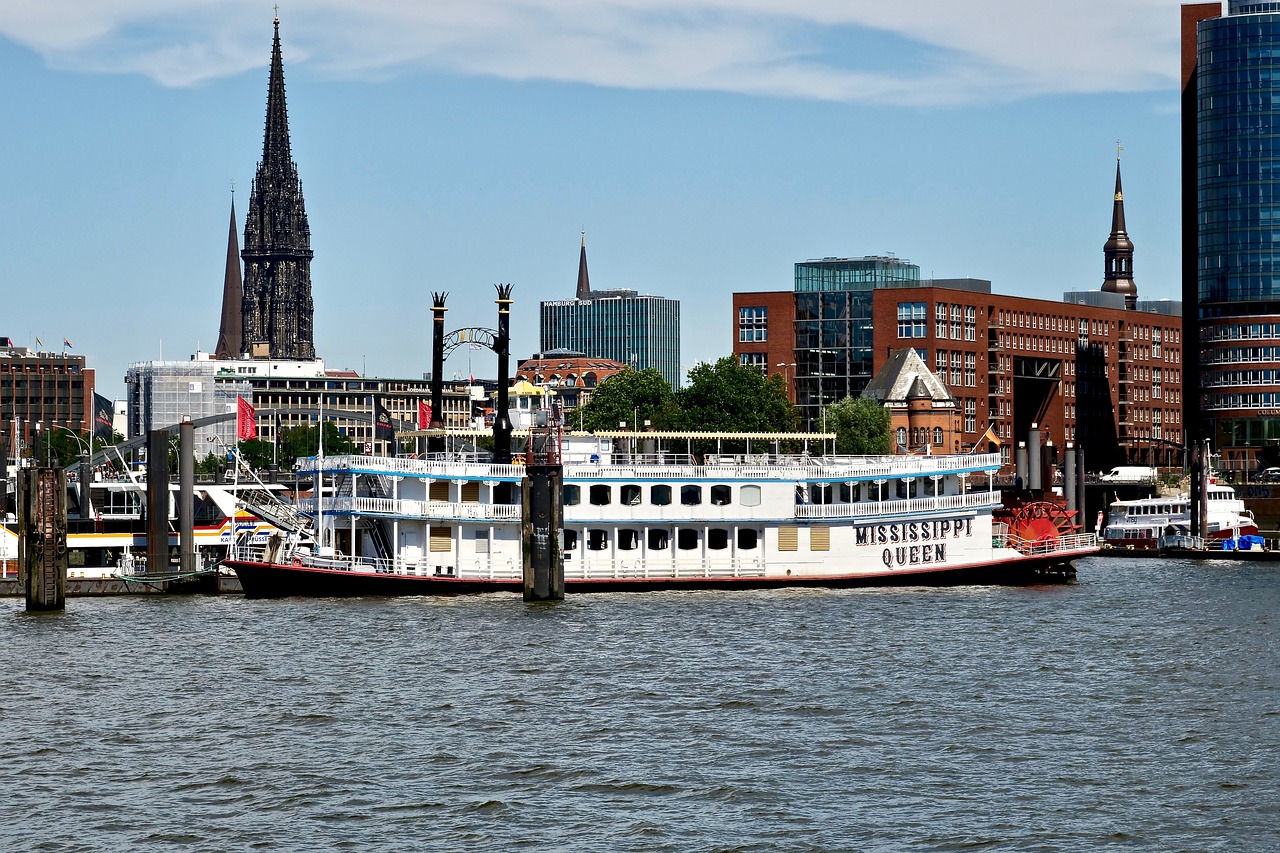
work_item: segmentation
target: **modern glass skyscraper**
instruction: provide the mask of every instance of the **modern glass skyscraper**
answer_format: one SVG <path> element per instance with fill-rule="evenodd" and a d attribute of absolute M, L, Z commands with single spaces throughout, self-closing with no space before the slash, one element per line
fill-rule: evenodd
<path fill-rule="evenodd" d="M 1195 294 L 1198 307 L 1199 359 L 1187 372 L 1199 372 L 1201 432 L 1212 440 L 1229 468 L 1252 465 L 1259 447 L 1280 443 L 1280 2 L 1232 1 L 1227 15 L 1207 16 L 1217 4 L 1199 4 L 1188 26 L 1188 7 L 1184 7 L 1184 81 L 1195 90 L 1194 188 L 1195 222 L 1190 231 L 1196 243 Z M 1194 65 L 1188 65 L 1189 26 L 1196 26 Z"/>
<path fill-rule="evenodd" d="M 639 294 L 633 290 L 590 290 L 584 241 L 581 256 L 576 299 L 540 302 L 540 344 L 543 351 L 562 349 L 578 351 L 588 356 L 615 360 L 636 369 L 656 368 L 674 389 L 682 385 L 680 357 L 680 301 L 663 297 Z"/>

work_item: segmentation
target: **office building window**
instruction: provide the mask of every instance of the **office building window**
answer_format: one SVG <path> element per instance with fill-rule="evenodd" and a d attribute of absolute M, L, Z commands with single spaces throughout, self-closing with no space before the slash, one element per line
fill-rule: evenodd
<path fill-rule="evenodd" d="M 739 311 L 739 342 L 763 342 L 767 340 L 767 308 L 762 306 L 742 307 Z"/>
<path fill-rule="evenodd" d="M 740 353 L 740 364 L 743 366 L 751 366 L 756 367 L 767 373 L 767 353 Z"/>
<path fill-rule="evenodd" d="M 945 339 L 947 336 L 947 305 L 944 303 L 937 303 L 935 313 L 935 334 L 938 339 Z"/>
<path fill-rule="evenodd" d="M 898 326 L 899 338 L 926 338 L 926 307 L 924 302 L 898 303 Z"/>
<path fill-rule="evenodd" d="M 965 387 L 976 387 L 976 355 L 971 352 L 964 354 L 964 365 Z"/>

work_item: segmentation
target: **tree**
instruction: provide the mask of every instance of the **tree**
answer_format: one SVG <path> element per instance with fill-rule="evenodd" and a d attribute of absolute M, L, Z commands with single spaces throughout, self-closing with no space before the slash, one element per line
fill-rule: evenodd
<path fill-rule="evenodd" d="M 888 454 L 893 451 L 890 412 L 873 399 L 865 397 L 848 397 L 825 408 L 827 430 L 836 434 L 836 453 L 850 455 L 865 455 Z"/>
<path fill-rule="evenodd" d="M 648 419 L 654 429 L 669 429 L 672 425 L 677 408 L 676 397 L 658 369 L 647 368 L 639 371 L 625 370 L 611 376 L 594 389 L 587 403 L 567 416 L 569 428 L 579 428 L 594 432 L 617 431 L 622 421 L 634 426 L 633 421 L 641 423 Z"/>
<path fill-rule="evenodd" d="M 319 433 L 316 426 L 299 426 L 282 429 L 280 433 L 278 457 L 282 465 L 291 466 L 296 458 L 316 456 L 319 452 Z M 327 455 L 342 455 L 354 453 L 354 443 L 339 431 L 337 426 L 331 421 L 324 421 L 324 450 Z"/>
<path fill-rule="evenodd" d="M 778 432 L 795 431 L 798 422 L 797 411 L 788 398 L 785 381 L 779 373 L 768 377 L 756 367 L 742 365 L 735 356 L 726 356 L 713 363 L 701 363 L 690 371 L 690 384 L 676 395 L 680 408 L 677 425 L 682 429 L 692 431 L 741 432 Z"/>
<path fill-rule="evenodd" d="M 238 447 L 240 458 L 252 469 L 262 469 L 272 464 L 274 460 L 274 448 L 272 444 L 261 439 L 254 438 L 240 441 Z"/>

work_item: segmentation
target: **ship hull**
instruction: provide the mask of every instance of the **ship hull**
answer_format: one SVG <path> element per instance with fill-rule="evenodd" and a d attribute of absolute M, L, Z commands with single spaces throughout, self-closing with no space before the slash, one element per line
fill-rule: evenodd
<path fill-rule="evenodd" d="M 850 587 L 987 585 L 1019 585 L 1065 581 L 1075 577 L 1071 560 L 1097 553 L 1093 548 L 1075 553 L 1065 553 L 957 567 L 865 573 L 800 576 L 735 577 L 565 578 L 566 593 L 684 590 L 738 590 L 801 587 L 839 588 Z M 227 561 L 239 578 L 246 598 L 460 595 L 490 592 L 521 592 L 522 584 L 519 580 L 407 575 L 341 570 L 246 561 Z"/>

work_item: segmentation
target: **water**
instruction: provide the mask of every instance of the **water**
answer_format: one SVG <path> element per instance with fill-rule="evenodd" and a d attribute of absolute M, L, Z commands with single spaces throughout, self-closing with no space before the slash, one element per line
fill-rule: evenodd
<path fill-rule="evenodd" d="M 7 657 L 0 683 L 4 760 L 0 764 L 0 848 L 12 850 L 735 850 L 1272 850 L 1280 848 L 1280 565 L 1096 559 L 1081 562 L 1075 585 L 1017 588 L 621 594 L 577 597 L 557 606 L 526 606 L 515 596 L 349 601 L 248 601 L 238 597 L 71 599 L 64 614 L 27 616 L 19 599 L 0 600 L 0 637 Z"/>

